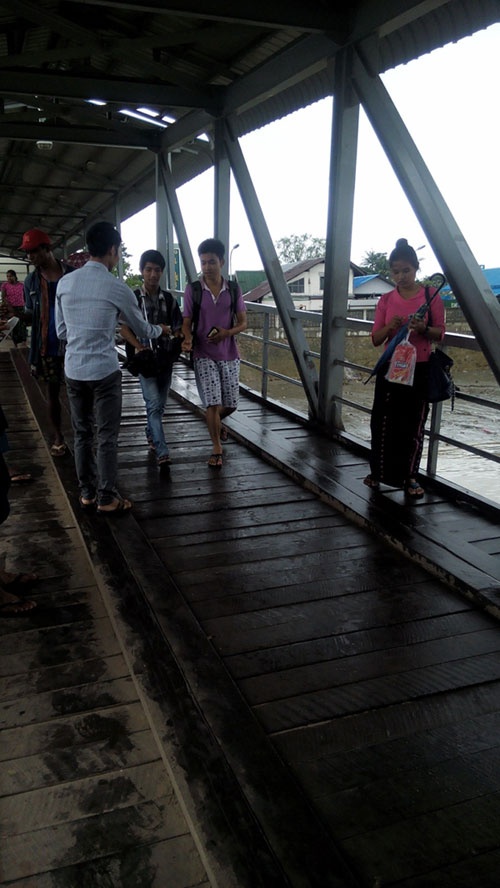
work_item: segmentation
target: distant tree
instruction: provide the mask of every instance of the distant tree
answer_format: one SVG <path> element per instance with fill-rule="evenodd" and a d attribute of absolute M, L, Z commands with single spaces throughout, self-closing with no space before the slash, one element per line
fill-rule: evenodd
<path fill-rule="evenodd" d="M 367 251 L 364 256 L 362 262 L 362 266 L 366 274 L 377 274 L 390 279 L 390 267 L 386 253 L 371 251 Z"/>
<path fill-rule="evenodd" d="M 138 274 L 131 273 L 131 261 L 130 263 L 131 256 L 123 242 L 122 241 L 121 249 L 121 253 L 123 260 L 123 281 L 132 289 L 138 289 L 142 284 L 142 277 Z M 114 276 L 118 276 L 118 271 L 116 267 L 113 271 Z"/>
<path fill-rule="evenodd" d="M 301 235 L 293 235 L 282 238 L 275 242 L 275 246 L 278 257 L 282 263 L 297 262 L 308 259 L 322 258 L 325 256 L 326 242 L 325 238 L 318 238 L 306 233 Z"/>

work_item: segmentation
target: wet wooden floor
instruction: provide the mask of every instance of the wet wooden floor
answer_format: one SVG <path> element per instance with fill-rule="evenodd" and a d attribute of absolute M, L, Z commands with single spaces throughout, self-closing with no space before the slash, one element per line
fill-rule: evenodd
<path fill-rule="evenodd" d="M 165 421 L 173 462 L 170 476 L 160 475 L 145 444 L 143 400 L 136 380 L 124 377 L 124 407 L 120 447 L 121 487 L 134 500 L 134 512 L 109 530 L 182 672 L 205 728 L 209 729 L 279 865 L 253 884 L 330 885 L 468 888 L 498 886 L 500 869 L 500 742 L 500 633 L 496 613 L 500 583 L 500 563 L 494 541 L 500 534 L 496 515 L 447 498 L 438 489 L 410 508 L 392 491 L 373 499 L 362 483 L 366 459 L 243 397 L 239 413 L 228 422 L 233 434 L 224 448 L 224 468 L 216 473 L 205 465 L 210 449 L 205 424 L 182 400 L 195 396 L 188 370 L 180 369 Z M 98 519 L 85 520 L 89 547 Z M 197 745 L 199 725 L 191 723 L 188 743 Z M 106 552 L 93 548 L 94 563 L 105 562 Z M 218 788 L 222 805 L 230 804 L 228 792 Z M 242 872 L 239 884 L 252 884 Z"/>
<path fill-rule="evenodd" d="M 0 401 L 9 420 L 10 467 L 34 472 L 35 483 L 10 488 L 11 514 L 0 530 L 0 550 L 9 571 L 37 571 L 41 582 L 29 593 L 39 606 L 28 618 L 0 619 L 0 861 L 1 884 L 38 888 L 76 888 L 80 886 L 150 886 L 180 888 L 210 883 L 162 760 L 161 754 L 114 628 L 75 519 L 8 355 L 2 354 L 0 362 Z"/>

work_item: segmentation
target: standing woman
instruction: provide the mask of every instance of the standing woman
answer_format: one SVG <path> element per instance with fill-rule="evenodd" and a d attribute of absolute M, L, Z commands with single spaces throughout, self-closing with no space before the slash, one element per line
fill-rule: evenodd
<path fill-rule="evenodd" d="M 425 288 L 416 281 L 419 262 L 415 251 L 405 239 L 399 239 L 389 258 L 391 275 L 396 285 L 395 289 L 381 296 L 377 306 L 371 340 L 375 346 L 386 345 L 403 325 L 408 323 L 410 332 L 409 342 L 416 347 L 416 365 L 413 386 L 390 382 L 385 379 L 389 364 L 384 364 L 377 375 L 371 419 L 372 442 L 370 464 L 371 472 L 364 480 L 364 484 L 376 490 L 381 482 L 396 487 L 403 487 L 408 498 L 420 498 L 425 494 L 417 479 L 424 440 L 424 430 L 429 408 L 427 397 L 428 364 L 432 343 L 442 341 L 445 331 L 443 302 L 438 296 L 431 302 L 430 311 L 423 320 L 411 316 L 425 303 Z M 434 288 L 429 288 L 429 298 L 436 292 Z"/>
<path fill-rule="evenodd" d="M 24 287 L 23 283 L 19 282 L 15 271 L 11 269 L 6 272 L 7 281 L 1 285 L 2 307 L 2 316 L 9 317 L 16 316 L 20 318 L 18 323 L 12 333 L 12 340 L 16 346 L 21 343 L 25 343 L 27 338 L 27 331 L 25 323 L 21 318 L 25 308 L 24 293 Z"/>

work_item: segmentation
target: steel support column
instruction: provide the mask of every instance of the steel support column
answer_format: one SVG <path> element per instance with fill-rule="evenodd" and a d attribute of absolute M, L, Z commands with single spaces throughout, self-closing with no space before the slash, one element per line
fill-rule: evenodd
<path fill-rule="evenodd" d="M 230 246 L 229 240 L 230 236 L 230 165 L 224 139 L 224 120 L 219 119 L 215 121 L 214 134 L 214 143 L 215 147 L 214 158 L 214 236 L 222 241 L 226 248 L 226 253 L 229 258 Z"/>
<path fill-rule="evenodd" d="M 120 232 L 121 228 L 121 215 L 120 200 L 118 194 L 114 200 L 115 221 L 115 225 L 116 229 Z M 118 276 L 121 281 L 124 277 L 124 261 L 120 250 L 120 256 L 118 264 L 117 269 Z"/>
<path fill-rule="evenodd" d="M 344 367 L 334 361 L 343 361 L 345 350 L 345 328 L 341 322 L 347 313 L 350 272 L 350 259 L 359 113 L 359 103 L 353 93 L 350 76 L 352 57 L 351 50 L 338 52 L 335 62 L 334 96 L 330 167 L 329 200 L 325 267 L 319 391 L 318 419 L 328 428 L 342 429 L 341 402 L 334 399 L 342 395 Z"/>
<path fill-rule="evenodd" d="M 168 205 L 176 232 L 180 250 L 187 276 L 189 281 L 196 280 L 196 269 L 190 247 L 180 207 L 177 196 L 172 174 L 162 155 L 159 155 L 159 169 Z"/>
<path fill-rule="evenodd" d="M 380 78 L 371 74 L 362 58 L 358 54 L 353 61 L 353 84 L 374 129 L 449 281 L 460 305 L 498 381 L 500 382 L 500 307 L 464 237 L 423 160 Z"/>
<path fill-rule="evenodd" d="M 168 206 L 161 176 L 159 155 L 155 155 L 155 195 L 156 217 L 156 249 L 167 259 L 167 222 Z M 162 275 L 160 282 L 160 287 L 170 286 L 170 282 L 168 279 L 168 261 L 166 267 Z"/>
<path fill-rule="evenodd" d="M 239 142 L 233 138 L 226 124 L 225 131 L 225 139 L 227 151 L 231 166 L 263 264 L 290 347 L 308 400 L 310 412 L 313 418 L 317 417 L 318 395 L 318 376 L 302 326 L 301 319 L 291 316 L 290 312 L 294 310 L 294 304 L 291 296 L 249 173 Z"/>
<path fill-rule="evenodd" d="M 156 154 L 155 163 L 155 183 L 156 205 L 156 247 L 158 251 L 162 253 L 166 261 L 166 267 L 161 279 L 160 286 L 172 288 L 175 286 L 175 278 L 173 244 L 173 230 L 172 217 L 170 212 L 162 179 L 160 167 L 160 157 Z"/>

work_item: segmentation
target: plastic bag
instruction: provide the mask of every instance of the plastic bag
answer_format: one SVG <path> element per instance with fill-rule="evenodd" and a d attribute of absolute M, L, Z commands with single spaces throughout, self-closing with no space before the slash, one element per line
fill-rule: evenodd
<path fill-rule="evenodd" d="M 410 343 L 407 335 L 403 341 L 396 346 L 392 355 L 388 371 L 385 378 L 390 382 L 406 385 L 413 385 L 416 361 L 416 349 L 414 345 Z"/>

